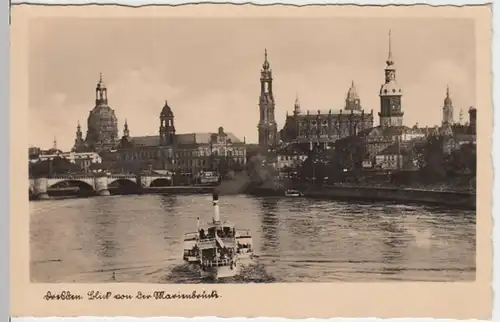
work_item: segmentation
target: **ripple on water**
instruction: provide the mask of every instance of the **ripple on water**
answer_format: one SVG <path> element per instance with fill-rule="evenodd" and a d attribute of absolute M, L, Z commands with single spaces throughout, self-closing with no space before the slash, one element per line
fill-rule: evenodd
<path fill-rule="evenodd" d="M 255 251 L 258 257 L 254 264 L 244 268 L 239 276 L 228 280 L 216 281 L 226 283 L 324 282 L 346 281 L 353 282 L 404 280 L 409 281 L 459 281 L 475 279 L 475 212 L 433 207 L 379 203 L 355 203 L 295 198 L 258 198 L 234 195 L 221 197 L 220 216 L 252 231 Z M 214 281 L 201 280 L 196 269 L 182 261 L 182 239 L 184 232 L 195 229 L 197 216 L 203 223 L 211 220 L 211 197 L 207 195 L 177 196 L 143 195 L 102 198 L 70 199 L 30 203 L 30 268 L 32 282 L 133 282 L 156 283 L 209 283 Z"/>

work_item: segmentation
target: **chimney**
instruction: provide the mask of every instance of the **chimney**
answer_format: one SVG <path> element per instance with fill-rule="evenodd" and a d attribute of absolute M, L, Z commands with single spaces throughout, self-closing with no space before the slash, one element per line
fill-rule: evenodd
<path fill-rule="evenodd" d="M 215 190 L 213 193 L 213 223 L 219 223 L 220 221 L 219 207 L 218 198 L 218 194 Z"/>

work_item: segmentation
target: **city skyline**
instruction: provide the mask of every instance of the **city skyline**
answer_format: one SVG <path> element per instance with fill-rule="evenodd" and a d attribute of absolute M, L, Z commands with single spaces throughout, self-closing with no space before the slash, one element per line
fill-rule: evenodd
<path fill-rule="evenodd" d="M 257 141 L 259 78 L 266 47 L 273 75 L 278 129 L 283 127 L 286 112 L 291 113 L 298 92 L 303 112 L 332 109 L 341 110 L 349 87 L 354 80 L 364 110 L 380 111 L 378 92 L 384 79 L 384 69 L 388 51 L 387 32 L 392 29 L 392 49 L 397 71 L 398 82 L 403 88 L 404 125 L 432 126 L 441 122 L 443 102 L 449 85 L 457 122 L 460 109 L 464 109 L 464 121 L 469 106 L 475 106 L 475 79 L 474 30 L 472 22 L 464 19 L 428 19 L 424 25 L 421 19 L 350 19 L 263 19 L 225 20 L 197 19 L 127 20 L 127 27 L 119 20 L 76 19 L 75 23 L 64 19 L 39 20 L 31 26 L 30 75 L 30 146 L 51 147 L 55 136 L 61 150 L 69 150 L 73 144 L 78 120 L 85 133 L 88 113 L 94 106 L 94 91 L 101 71 L 109 93 L 109 105 L 116 111 L 121 136 L 126 118 L 132 136 L 157 135 L 161 108 L 167 99 L 174 110 L 177 133 L 196 132 L 215 132 L 219 126 L 252 143 Z M 207 37 L 188 38 L 191 33 L 206 32 Z M 296 41 L 281 41 L 284 34 L 293 34 Z M 168 39 L 165 52 L 161 50 L 158 39 Z M 128 42 L 118 39 L 122 31 L 128 34 Z M 140 39 L 141 32 L 153 33 L 147 40 Z M 325 31 L 320 34 L 307 32 L 318 27 Z M 134 42 L 137 48 L 147 48 L 143 51 L 131 50 Z M 71 39 L 86 40 L 78 42 L 70 41 L 66 34 L 72 34 Z M 239 114 L 240 123 L 234 121 L 234 113 Z M 235 28 L 223 29 L 228 22 Z M 230 41 L 237 37 L 246 41 Z M 58 25 L 65 26 L 62 34 Z M 65 67 L 50 68 L 57 64 Z M 419 31 L 413 30 L 418 23 Z M 96 27 L 103 32 L 95 33 Z M 350 38 L 360 39 L 357 43 Z"/>

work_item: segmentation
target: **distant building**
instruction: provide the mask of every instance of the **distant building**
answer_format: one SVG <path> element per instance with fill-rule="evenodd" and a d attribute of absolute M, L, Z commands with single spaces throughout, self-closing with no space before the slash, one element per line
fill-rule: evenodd
<path fill-rule="evenodd" d="M 276 166 L 277 170 L 286 170 L 284 169 L 297 170 L 301 166 L 308 156 L 307 152 L 292 148 L 292 146 L 284 147 L 276 151 Z"/>
<path fill-rule="evenodd" d="M 42 159 L 46 157 L 47 156 L 53 156 L 62 155 L 63 153 L 64 152 L 57 148 L 57 141 L 55 137 L 54 139 L 52 148 L 48 149 L 49 150 L 44 150 L 38 147 L 30 147 L 28 151 L 28 155 L 29 161 L 33 163 L 38 162 L 42 157 Z"/>
<path fill-rule="evenodd" d="M 301 144 L 309 144 L 310 141 L 314 142 L 318 142 L 326 146 L 341 138 L 354 135 L 366 129 L 373 127 L 373 110 L 367 114 L 361 105 L 359 96 L 355 87 L 353 81 L 346 97 L 344 109 L 334 111 L 330 110 L 326 112 L 319 110 L 315 114 L 308 111 L 304 114 L 302 112 L 298 95 L 296 99 L 292 116 L 287 114 L 284 127 L 281 132 L 280 138 L 282 142 L 286 143 Z"/>
<path fill-rule="evenodd" d="M 444 99 L 443 112 L 442 123 L 443 125 L 448 124 L 454 124 L 453 112 L 454 114 L 453 104 L 450 96 L 449 87 L 447 87 L 446 96 L 445 101 Z"/>
<path fill-rule="evenodd" d="M 214 133 L 196 133 L 176 134 L 173 110 L 166 101 L 160 114 L 159 135 L 131 137 L 127 121 L 125 125 L 123 135 L 117 152 L 118 156 L 118 163 L 123 165 L 131 163 L 152 169 L 163 169 L 193 176 L 202 171 L 210 171 L 217 170 L 221 167 L 242 168 L 246 163 L 246 144 L 236 137 L 233 133 L 227 132 L 221 127 Z"/>
<path fill-rule="evenodd" d="M 85 171 L 89 171 L 93 164 L 98 164 L 102 163 L 102 159 L 98 153 L 92 152 L 85 152 L 81 153 L 73 152 L 59 152 L 61 151 L 51 154 L 41 154 L 36 158 L 30 158 L 29 163 L 35 163 L 47 161 L 51 161 L 58 158 L 64 159 L 68 161 L 69 163 L 77 165 L 81 170 Z"/>
<path fill-rule="evenodd" d="M 413 156 L 411 152 L 411 144 L 405 144 L 396 142 L 396 143 L 391 145 L 376 154 L 375 157 L 373 167 L 384 170 L 392 170 L 413 169 L 417 167 L 412 158 Z"/>
<path fill-rule="evenodd" d="M 118 142 L 118 135 L 117 118 L 114 110 L 109 107 L 108 102 L 107 89 L 105 85 L 101 74 L 98 82 L 96 88 L 95 106 L 90 112 L 87 121 L 87 134 L 84 140 L 80 125 L 78 122 L 75 143 L 73 149 L 76 152 L 98 152 L 116 149 Z"/>

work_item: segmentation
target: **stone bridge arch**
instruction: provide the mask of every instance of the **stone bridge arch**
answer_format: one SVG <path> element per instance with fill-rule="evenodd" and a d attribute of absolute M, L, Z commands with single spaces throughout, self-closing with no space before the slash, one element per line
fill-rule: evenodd
<path fill-rule="evenodd" d="M 123 194 L 127 194 L 132 193 L 139 192 L 140 188 L 140 186 L 137 182 L 137 178 L 135 177 L 109 177 L 108 180 L 107 184 L 108 190 L 116 192 Z"/>
<path fill-rule="evenodd" d="M 168 176 L 143 176 L 145 177 L 141 177 L 141 186 L 147 188 L 147 187 L 162 186 L 168 186 L 172 184 L 172 177 Z"/>
<path fill-rule="evenodd" d="M 137 185 L 137 178 L 133 177 L 109 177 L 108 180 L 108 185 L 112 185 L 112 184 L 117 182 L 124 183 L 132 183 L 136 185 Z"/>
<path fill-rule="evenodd" d="M 95 186 L 93 178 L 85 179 L 87 178 L 57 178 L 53 179 L 49 179 L 47 183 L 47 188 L 49 189 L 55 186 L 65 182 L 70 183 L 79 187 L 95 191 Z"/>

